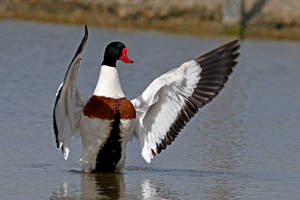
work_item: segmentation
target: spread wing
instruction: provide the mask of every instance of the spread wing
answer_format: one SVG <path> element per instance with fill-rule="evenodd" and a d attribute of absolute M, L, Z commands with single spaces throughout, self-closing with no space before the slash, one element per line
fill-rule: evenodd
<path fill-rule="evenodd" d="M 177 136 L 198 110 L 213 99 L 220 91 L 223 87 L 237 62 L 235 61 L 239 54 L 238 51 L 239 45 L 237 40 L 226 44 L 195 59 L 184 63 L 178 67 L 162 75 L 153 81 L 141 95 L 132 101 L 137 113 L 137 123 L 135 129 L 135 134 L 139 141 L 142 151 L 142 156 L 148 163 L 158 154 L 174 141 Z"/>
<path fill-rule="evenodd" d="M 53 112 L 53 125 L 57 148 L 63 150 L 64 158 L 67 159 L 69 152 L 69 147 L 71 136 L 78 132 L 79 122 L 80 117 L 82 109 L 87 101 L 78 91 L 76 82 L 77 80 L 79 69 L 81 59 L 82 51 L 86 43 L 88 36 L 88 31 L 85 25 L 85 33 L 83 38 L 77 51 L 68 68 L 63 81 L 59 87 L 56 96 L 55 104 Z"/>

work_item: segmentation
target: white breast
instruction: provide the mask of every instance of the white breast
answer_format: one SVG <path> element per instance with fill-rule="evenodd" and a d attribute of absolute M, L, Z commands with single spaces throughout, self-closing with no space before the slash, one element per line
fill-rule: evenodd
<path fill-rule="evenodd" d="M 109 97 L 114 98 L 120 98 L 125 97 L 119 79 L 118 72 L 116 68 L 117 67 L 112 67 L 104 65 L 102 65 L 97 85 L 94 92 L 94 95 L 101 96 Z"/>

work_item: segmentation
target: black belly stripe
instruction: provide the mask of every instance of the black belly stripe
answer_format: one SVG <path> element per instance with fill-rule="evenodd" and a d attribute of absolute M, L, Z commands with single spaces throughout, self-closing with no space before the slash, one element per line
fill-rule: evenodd
<path fill-rule="evenodd" d="M 93 172 L 111 172 L 115 171 L 117 165 L 121 157 L 121 151 L 120 122 L 120 113 L 121 112 L 117 111 L 114 115 L 114 120 L 111 124 L 111 128 L 110 134 L 105 143 L 101 147 L 97 156 L 96 162 L 96 166 Z"/>

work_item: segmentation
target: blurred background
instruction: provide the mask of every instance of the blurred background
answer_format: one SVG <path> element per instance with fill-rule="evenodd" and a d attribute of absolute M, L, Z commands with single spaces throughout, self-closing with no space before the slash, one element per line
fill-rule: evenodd
<path fill-rule="evenodd" d="M 176 0 L 165 1 L 157 0 L 112 0 L 108 1 L 104 0 L 0 0 L 0 18 L 11 18 L 61 22 L 66 23 L 88 24 L 98 26 L 117 27 L 127 29 L 141 29 L 154 30 L 201 35 L 245 35 L 252 37 L 300 39 L 299 29 L 300 31 L 300 1 L 296 0 L 289 0 L 285 1 L 279 0 L 184 0 L 186 1 Z"/>
<path fill-rule="evenodd" d="M 49 199 L 55 200 L 134 199 L 140 200 L 191 199 L 226 200 L 238 199 L 247 200 L 267 199 L 278 200 L 298 200 L 300 195 L 300 89 L 300 42 L 300 0 L 294 0 L 139 0 L 0 0 L 0 199 L 15 200 Z M 111 41 L 120 40 L 126 44 L 129 57 L 135 61 L 130 65 L 118 63 L 119 73 L 124 92 L 129 99 L 135 98 L 158 76 L 188 60 L 192 59 L 227 42 L 237 38 L 243 38 L 237 65 L 224 88 L 215 99 L 198 112 L 179 135 L 174 143 L 148 164 L 141 158 L 139 145 L 135 139 L 129 142 L 125 169 L 122 174 L 84 174 L 80 172 L 80 157 L 81 149 L 80 138 L 73 137 L 68 161 L 64 161 L 62 154 L 56 148 L 52 124 L 52 111 L 57 89 L 75 52 L 84 33 L 84 23 L 89 27 L 89 37 L 83 53 L 78 83 L 80 92 L 88 98 L 92 95 L 97 81 L 105 46 Z"/>

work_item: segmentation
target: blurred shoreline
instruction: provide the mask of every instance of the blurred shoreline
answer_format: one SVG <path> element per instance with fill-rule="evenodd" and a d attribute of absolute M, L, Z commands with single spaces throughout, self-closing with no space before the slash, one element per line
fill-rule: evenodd
<path fill-rule="evenodd" d="M 114 0 L 109 1 L 101 0 L 18 0 L 11 1 L 7 0 L 0 0 L 0 20 L 11 19 L 31 20 L 38 21 L 54 22 L 70 24 L 86 24 L 95 26 L 135 30 L 155 30 L 164 32 L 202 36 L 209 36 L 213 37 L 222 36 L 229 36 L 238 37 L 240 32 L 240 28 L 239 24 L 233 25 L 226 25 L 222 24 L 222 0 L 206 0 L 202 1 L 192 0 L 186 0 L 183 5 L 182 1 L 174 0 L 168 2 L 155 0 L 150 1 L 142 0 L 124 0 L 120 1 Z M 297 11 L 300 6 L 300 0 L 289 0 L 289 4 L 279 0 L 269 0 L 261 12 L 256 15 L 249 23 L 244 33 L 246 38 L 281 39 L 296 40 L 300 40 L 300 12 Z M 247 0 L 245 3 L 245 11 L 250 10 L 256 0 Z"/>

